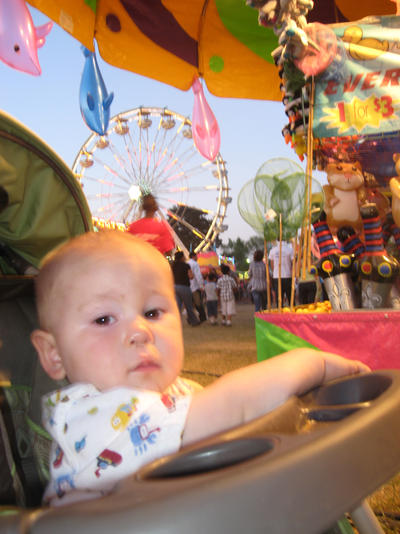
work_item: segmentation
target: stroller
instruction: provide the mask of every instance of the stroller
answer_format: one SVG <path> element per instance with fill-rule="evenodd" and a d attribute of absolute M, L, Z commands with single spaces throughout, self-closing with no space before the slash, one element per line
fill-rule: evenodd
<path fill-rule="evenodd" d="M 119 483 L 112 494 L 97 500 L 78 503 L 60 508 L 41 508 L 40 503 L 47 477 L 49 438 L 40 423 L 40 399 L 43 394 L 61 385 L 53 382 L 42 371 L 28 336 L 36 326 L 32 275 L 28 276 L 47 252 L 68 238 L 92 230 L 90 212 L 80 187 L 72 173 L 48 146 L 9 116 L 0 112 L 0 186 L 5 190 L 0 197 L 0 317 L 0 534 L 33 533 L 101 533 L 223 533 L 318 534 L 326 532 L 344 534 L 354 531 L 343 514 L 348 511 L 361 534 L 383 532 L 363 499 L 400 470 L 400 424 L 400 371 L 384 371 L 338 380 L 299 397 L 293 397 L 276 410 L 250 423 L 190 446 L 178 453 L 155 461 Z"/>
<path fill-rule="evenodd" d="M 33 280 L 40 261 L 46 253 L 69 238 L 92 229 L 91 214 L 80 186 L 72 172 L 50 147 L 13 118 L 2 112 L 0 116 L 0 376 L 1 427 L 0 454 L 1 503 L 28 506 L 39 506 L 41 489 L 46 482 L 48 438 L 40 425 L 40 394 L 54 388 L 54 383 L 45 376 L 29 343 L 29 334 L 36 325 Z"/>

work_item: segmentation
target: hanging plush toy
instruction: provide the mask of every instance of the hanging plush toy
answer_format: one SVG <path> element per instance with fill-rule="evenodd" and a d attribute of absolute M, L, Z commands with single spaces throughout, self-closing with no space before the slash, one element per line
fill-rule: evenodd
<path fill-rule="evenodd" d="M 359 162 L 354 163 L 350 162 L 336 161 L 327 164 L 326 169 L 328 184 L 323 186 L 325 197 L 325 202 L 324 209 L 326 213 L 328 226 L 334 234 L 340 226 L 348 225 L 359 231 L 362 231 L 362 222 L 360 214 L 360 207 L 365 199 L 364 177 Z"/>
<path fill-rule="evenodd" d="M 344 254 L 340 251 L 335 242 L 326 220 L 326 214 L 322 210 L 318 220 L 313 223 L 314 230 L 320 253 L 320 257 L 316 268 L 319 275 L 322 279 L 332 307 L 335 311 L 352 309 L 356 307 L 356 297 L 351 276 L 353 260 L 350 255 Z"/>
<path fill-rule="evenodd" d="M 360 270 L 362 293 L 362 308 L 366 308 L 370 309 L 390 307 L 391 293 L 394 282 L 398 275 L 400 266 L 397 260 L 388 253 L 385 248 L 383 242 L 381 221 L 375 204 L 364 204 L 360 210 L 362 219 L 364 226 L 365 246 L 365 250 L 360 261 Z"/>
<path fill-rule="evenodd" d="M 80 86 L 80 107 L 83 118 L 89 128 L 100 135 L 104 135 L 107 132 L 110 115 L 110 108 L 113 98 L 113 93 L 108 94 L 94 53 L 82 46 L 83 53 L 86 59 Z"/>
<path fill-rule="evenodd" d="M 36 49 L 43 46 L 45 42 L 45 38 L 53 26 L 52 21 L 38 27 L 34 26 L 29 10 L 23 0 L 0 0 L 0 59 L 9 66 L 18 70 L 34 75 L 41 75 L 41 70 Z"/>
<path fill-rule="evenodd" d="M 220 150 L 220 132 L 218 123 L 205 97 L 202 85 L 199 79 L 195 78 L 192 87 L 194 95 L 194 103 L 192 117 L 192 130 L 193 140 L 196 147 L 203 156 L 213 162 Z"/>

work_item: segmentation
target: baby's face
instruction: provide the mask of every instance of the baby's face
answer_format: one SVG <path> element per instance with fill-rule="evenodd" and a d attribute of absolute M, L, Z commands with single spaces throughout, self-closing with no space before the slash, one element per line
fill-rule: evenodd
<path fill-rule="evenodd" d="M 73 263 L 63 274 L 62 286 L 52 329 L 67 377 L 72 382 L 89 382 L 101 390 L 119 386 L 144 388 L 161 392 L 174 381 L 181 369 L 183 360 L 183 344 L 180 318 L 175 299 L 173 286 L 168 264 L 155 252 L 145 250 L 145 255 L 139 247 L 134 255 L 131 250 L 118 250 L 118 254 L 108 254 Z"/>

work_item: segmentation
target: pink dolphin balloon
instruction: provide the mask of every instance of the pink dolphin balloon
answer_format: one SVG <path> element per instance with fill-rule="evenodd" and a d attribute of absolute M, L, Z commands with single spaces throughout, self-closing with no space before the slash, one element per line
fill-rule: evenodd
<path fill-rule="evenodd" d="M 219 152 L 220 148 L 220 130 L 216 119 L 210 107 L 205 98 L 201 82 L 198 78 L 195 78 L 192 87 L 194 95 L 194 103 L 192 117 L 192 133 L 194 142 L 196 147 L 203 156 L 211 161 L 213 161 Z"/>
<path fill-rule="evenodd" d="M 31 15 L 24 1 L 25 0 L 0 0 L 0 59 L 8 65 L 18 70 L 34 75 L 41 75 L 41 70 L 36 49 L 40 47 L 45 43 L 45 38 L 52 28 L 53 23 L 49 22 L 36 28 L 33 23 Z"/>

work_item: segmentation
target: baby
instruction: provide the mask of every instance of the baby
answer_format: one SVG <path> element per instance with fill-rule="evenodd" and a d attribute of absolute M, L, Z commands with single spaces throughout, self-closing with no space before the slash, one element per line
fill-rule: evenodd
<path fill-rule="evenodd" d="M 136 471 L 145 464 L 164 455 L 178 451 L 181 447 L 253 419 L 277 407 L 292 395 L 300 394 L 329 380 L 345 375 L 368 371 L 364 364 L 331 354 L 305 349 L 298 349 L 225 375 L 206 388 L 197 391 L 190 382 L 180 378 L 184 352 L 180 317 L 175 298 L 172 273 L 167 260 L 151 245 L 131 235 L 116 231 L 85 234 L 66 243 L 46 257 L 36 281 L 37 304 L 40 328 L 32 333 L 31 338 L 44 369 L 52 379 L 59 380 L 67 377 L 71 385 L 47 395 L 43 400 L 43 423 L 54 439 L 50 463 L 51 479 L 45 494 L 45 503 L 62 504 L 103 495 L 111 490 L 120 479 Z"/>

